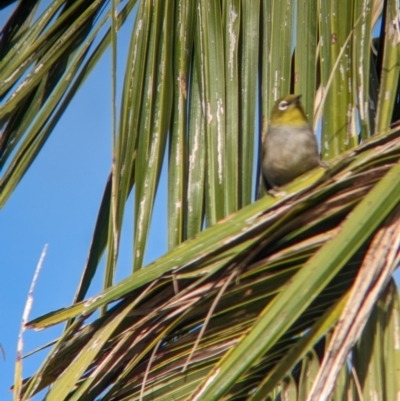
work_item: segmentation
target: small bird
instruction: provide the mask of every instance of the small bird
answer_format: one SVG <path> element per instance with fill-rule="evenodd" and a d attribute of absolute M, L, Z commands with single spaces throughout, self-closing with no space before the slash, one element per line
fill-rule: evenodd
<path fill-rule="evenodd" d="M 295 95 L 291 94 L 283 97 L 277 100 L 271 112 L 270 121 L 267 133 L 263 141 L 262 148 L 262 173 L 267 189 L 273 190 L 286 184 L 308 171 L 324 163 L 320 161 L 317 143 L 313 130 L 308 121 L 300 102 L 301 95 Z"/>

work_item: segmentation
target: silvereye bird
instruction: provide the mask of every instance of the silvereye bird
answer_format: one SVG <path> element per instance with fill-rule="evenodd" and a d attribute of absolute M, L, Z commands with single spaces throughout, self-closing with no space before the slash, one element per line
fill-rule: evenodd
<path fill-rule="evenodd" d="M 267 188 L 272 189 L 285 185 L 297 177 L 321 164 L 319 156 L 317 142 L 313 130 L 308 121 L 300 102 L 300 95 L 288 95 L 277 100 L 271 112 L 270 121 L 267 133 L 263 141 L 262 148 L 262 172 Z"/>

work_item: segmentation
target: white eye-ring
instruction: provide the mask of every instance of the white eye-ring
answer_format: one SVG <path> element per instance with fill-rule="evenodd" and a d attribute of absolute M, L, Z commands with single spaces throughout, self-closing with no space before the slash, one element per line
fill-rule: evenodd
<path fill-rule="evenodd" d="M 284 100 L 280 102 L 278 106 L 279 110 L 283 111 L 287 109 L 289 104 L 287 101 Z"/>

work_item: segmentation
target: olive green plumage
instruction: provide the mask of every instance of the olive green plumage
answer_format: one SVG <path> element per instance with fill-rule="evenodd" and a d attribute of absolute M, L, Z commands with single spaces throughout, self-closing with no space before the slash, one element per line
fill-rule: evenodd
<path fill-rule="evenodd" d="M 311 126 L 309 124 L 303 109 L 300 103 L 300 96 L 294 95 L 287 95 L 278 100 L 275 104 L 271 112 L 269 127 L 262 146 L 262 173 L 268 187 L 273 188 L 283 186 L 299 176 L 321 164 L 319 156 L 317 142 Z"/>

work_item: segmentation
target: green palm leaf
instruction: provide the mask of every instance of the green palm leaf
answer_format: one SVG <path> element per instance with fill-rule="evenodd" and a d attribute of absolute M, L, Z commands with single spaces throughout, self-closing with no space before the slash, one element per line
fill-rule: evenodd
<path fill-rule="evenodd" d="M 36 373 L 21 386 L 15 380 L 16 399 L 26 400 L 51 384 L 46 400 L 196 400 L 329 399 L 349 399 L 375 392 L 383 399 L 394 399 L 399 385 L 389 378 L 399 368 L 398 335 L 399 299 L 391 275 L 399 263 L 400 131 L 394 124 L 399 111 L 399 78 L 398 6 L 394 0 L 373 3 L 357 1 L 315 2 L 177 0 L 168 2 L 141 0 L 138 5 L 127 57 L 122 97 L 114 112 L 113 162 L 103 196 L 86 265 L 73 305 L 32 320 L 27 327 L 39 329 L 66 322 L 67 326 Z M 43 146 L 61 116 L 108 45 L 112 45 L 114 75 L 118 31 L 137 2 L 74 1 L 52 1 L 48 9 L 34 21 L 35 3 L 30 8 L 16 7 L 1 39 L 0 86 L 2 135 L 0 141 L 0 205 L 5 203 Z M 252 193 L 260 193 L 257 152 L 268 125 L 269 109 L 276 98 L 290 92 L 302 93 L 309 121 L 321 126 L 321 152 L 331 163 L 329 170 L 316 169 L 287 186 L 284 197 L 263 196 L 254 203 Z M 168 253 L 144 269 L 142 265 L 164 158 L 168 157 L 168 194 L 160 194 L 168 205 Z M 125 208 L 133 190 L 134 232 L 132 276 L 116 284 L 114 280 Z M 107 255 L 104 286 L 96 297 L 84 300 L 104 251 Z M 371 46 L 374 25 L 381 15 L 382 28 L 376 49 Z"/>

